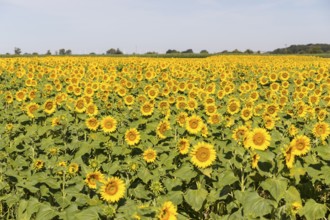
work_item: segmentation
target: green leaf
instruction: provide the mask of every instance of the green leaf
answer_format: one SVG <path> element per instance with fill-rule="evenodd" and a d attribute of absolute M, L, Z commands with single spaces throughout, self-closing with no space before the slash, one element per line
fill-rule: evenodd
<path fill-rule="evenodd" d="M 51 219 L 56 216 L 58 215 L 57 211 L 53 209 L 50 205 L 42 204 L 41 203 L 40 208 L 38 211 L 35 219 L 38 220 Z"/>
<path fill-rule="evenodd" d="M 309 199 L 304 206 L 304 207 L 299 210 L 298 214 L 302 216 L 303 215 L 305 216 L 307 220 L 322 219 L 326 217 L 327 207 L 325 204 L 320 204 L 316 202 L 312 199 Z"/>
<path fill-rule="evenodd" d="M 286 191 L 285 196 L 285 202 L 286 200 L 287 204 L 290 204 L 294 202 L 300 202 L 301 204 L 301 197 L 299 192 L 294 186 L 290 186 Z"/>
<path fill-rule="evenodd" d="M 98 220 L 99 218 L 99 216 L 96 208 L 95 207 L 91 207 L 89 208 L 88 208 L 80 212 L 76 213 L 74 219 L 77 220 Z"/>
<path fill-rule="evenodd" d="M 270 178 L 265 181 L 261 183 L 261 187 L 265 190 L 269 191 L 270 193 L 277 202 L 278 202 L 284 197 L 286 189 L 288 184 L 285 178 L 272 179 Z"/>
<path fill-rule="evenodd" d="M 232 171 L 226 170 L 227 171 L 220 172 L 220 174 L 218 176 L 218 182 L 216 183 L 215 184 L 217 188 L 222 188 L 227 185 L 230 185 L 236 182 L 237 180 L 238 182 L 238 179 L 234 174 Z"/>
<path fill-rule="evenodd" d="M 189 164 L 187 163 L 183 165 L 182 166 L 172 174 L 173 176 L 181 179 L 188 182 L 197 175 L 197 172 L 195 172 L 193 167 Z"/>
<path fill-rule="evenodd" d="M 152 177 L 152 176 L 148 169 L 144 167 L 142 167 L 137 174 L 137 175 L 144 183 L 148 183 L 150 179 L 151 181 Z"/>
<path fill-rule="evenodd" d="M 134 197 L 142 199 L 149 199 L 149 192 L 146 190 L 145 189 L 143 185 L 141 184 L 140 184 L 135 188 L 130 190 L 130 192 Z"/>
<path fill-rule="evenodd" d="M 171 201 L 176 205 L 178 205 L 182 203 L 183 197 L 183 192 L 181 191 L 170 191 L 166 194 L 166 198 L 167 197 L 169 201 Z"/>
<path fill-rule="evenodd" d="M 277 205 L 276 202 L 268 199 L 265 199 L 259 196 L 257 192 L 245 192 L 244 195 L 243 205 L 244 213 L 245 216 L 254 218 L 261 217 L 263 216 L 271 213 L 276 205 Z"/>
<path fill-rule="evenodd" d="M 208 193 L 205 189 L 202 188 L 197 190 L 188 189 L 184 196 L 185 201 L 196 211 L 199 211 L 202 207 L 205 200 L 208 194 Z"/>

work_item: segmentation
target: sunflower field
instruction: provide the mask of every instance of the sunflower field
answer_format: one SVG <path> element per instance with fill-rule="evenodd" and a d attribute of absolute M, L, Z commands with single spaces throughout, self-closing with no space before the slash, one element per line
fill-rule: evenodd
<path fill-rule="evenodd" d="M 330 60 L 325 58 L 298 56 L 242 56 L 230 55 L 191 59 L 177 58 L 108 57 L 22 57 L 0 58 L 0 219 L 80 219 L 158 219 L 162 220 L 187 219 L 330 219 Z"/>

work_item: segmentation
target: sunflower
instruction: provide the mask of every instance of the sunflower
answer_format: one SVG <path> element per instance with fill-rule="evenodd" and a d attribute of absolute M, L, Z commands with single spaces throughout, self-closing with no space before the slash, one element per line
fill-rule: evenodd
<path fill-rule="evenodd" d="M 120 199 L 124 197 L 126 188 L 124 181 L 117 177 L 110 177 L 112 178 L 108 178 L 101 187 L 100 192 L 102 199 L 104 199 L 106 201 L 111 203 L 119 201 Z"/>
<path fill-rule="evenodd" d="M 135 99 L 133 95 L 128 95 L 124 97 L 124 103 L 129 106 L 134 104 Z"/>
<path fill-rule="evenodd" d="M 117 120 L 110 116 L 106 116 L 108 117 L 104 117 L 101 121 L 101 127 L 103 131 L 107 133 L 111 133 L 115 131 L 117 127 Z"/>
<path fill-rule="evenodd" d="M 234 100 L 230 102 L 227 107 L 227 112 L 232 115 L 238 113 L 240 109 L 240 103 L 237 101 Z"/>
<path fill-rule="evenodd" d="M 177 209 L 174 204 L 170 201 L 166 201 L 168 202 L 164 202 L 159 212 L 158 217 L 159 220 L 176 220 L 177 218 Z"/>
<path fill-rule="evenodd" d="M 97 185 L 96 186 L 97 182 L 95 181 L 102 182 L 104 181 L 104 175 L 99 171 L 94 171 L 96 172 L 88 173 L 86 177 L 85 182 L 89 188 L 94 189 L 96 189 Z"/>
<path fill-rule="evenodd" d="M 71 163 L 68 168 L 68 172 L 71 174 L 74 174 L 78 172 L 79 170 L 79 165 L 76 163 Z"/>
<path fill-rule="evenodd" d="M 315 124 L 313 129 L 313 133 L 315 137 L 320 138 L 322 139 L 320 140 L 325 140 L 328 136 L 330 134 L 330 130 L 329 125 L 325 122 L 319 122 Z"/>
<path fill-rule="evenodd" d="M 148 163 L 152 163 L 156 160 L 157 154 L 157 153 L 154 149 L 150 148 L 149 148 L 143 152 L 143 159 Z"/>
<path fill-rule="evenodd" d="M 50 99 L 46 100 L 46 101 L 43 106 L 44 108 L 44 112 L 45 112 L 50 115 L 51 114 L 55 112 L 56 108 L 56 104 L 53 100 Z"/>
<path fill-rule="evenodd" d="M 99 122 L 98 121 L 95 117 L 91 117 L 91 118 L 86 119 L 86 122 L 85 123 L 87 127 L 89 130 L 96 131 L 99 126 Z"/>
<path fill-rule="evenodd" d="M 86 109 L 86 104 L 84 99 L 82 98 L 80 98 L 76 100 L 75 103 L 74 108 L 75 106 L 75 111 L 79 113 L 83 113 Z"/>
<path fill-rule="evenodd" d="M 133 145 L 137 144 L 140 140 L 140 133 L 138 132 L 136 128 L 132 128 L 128 130 L 127 130 L 125 134 L 125 139 L 128 145 L 132 146 Z"/>
<path fill-rule="evenodd" d="M 149 102 L 145 102 L 141 107 L 140 110 L 143 116 L 149 116 L 153 114 L 154 109 L 154 105 Z"/>
<path fill-rule="evenodd" d="M 189 140 L 185 138 L 182 138 L 178 141 L 177 146 L 180 154 L 184 155 L 188 153 L 189 151 L 190 144 Z"/>
<path fill-rule="evenodd" d="M 290 143 L 290 147 L 292 148 L 292 152 L 294 155 L 301 156 L 306 154 L 310 149 L 310 140 L 307 136 L 303 135 L 299 135 L 293 139 Z"/>
<path fill-rule="evenodd" d="M 292 147 L 288 146 L 287 146 L 285 150 L 283 151 L 285 158 L 286 165 L 289 169 L 293 167 L 294 159 L 295 161 L 295 156 L 292 151 Z"/>
<path fill-rule="evenodd" d="M 39 105 L 33 102 L 34 103 L 30 103 L 26 106 L 26 110 L 27 114 L 30 118 L 34 118 L 35 117 L 34 113 L 38 110 L 39 106 Z"/>
<path fill-rule="evenodd" d="M 248 129 L 247 127 L 243 125 L 244 126 L 240 126 L 233 131 L 232 137 L 235 141 L 240 142 L 241 142 L 247 137 L 248 133 Z"/>
<path fill-rule="evenodd" d="M 51 126 L 53 127 L 61 125 L 61 118 L 59 117 L 54 117 L 53 119 L 52 117 Z"/>
<path fill-rule="evenodd" d="M 197 103 L 196 99 L 192 99 L 193 98 L 189 99 L 187 102 L 181 101 L 184 102 L 186 105 L 186 107 L 188 111 L 194 111 L 198 106 L 198 101 Z"/>
<path fill-rule="evenodd" d="M 182 127 L 184 127 L 184 126 L 186 122 L 187 117 L 188 119 L 188 114 L 185 112 L 181 112 L 177 115 L 176 119 L 177 123 Z"/>
<path fill-rule="evenodd" d="M 266 129 L 271 130 L 275 127 L 275 119 L 273 117 L 266 115 L 264 116 L 263 117 L 263 121 Z"/>
<path fill-rule="evenodd" d="M 194 114 L 194 115 L 191 116 L 186 119 L 186 128 L 188 132 L 192 134 L 196 134 L 200 132 L 202 130 L 203 126 L 203 122 L 200 116 L 198 116 Z"/>
<path fill-rule="evenodd" d="M 259 159 L 260 159 L 260 155 L 256 153 L 255 152 L 252 156 L 252 163 L 251 161 L 252 165 L 251 165 L 254 170 L 258 165 Z"/>
<path fill-rule="evenodd" d="M 190 154 L 192 163 L 199 168 L 205 168 L 209 166 L 215 161 L 216 157 L 216 152 L 213 145 L 203 142 L 198 142 L 193 148 Z"/>
<path fill-rule="evenodd" d="M 43 161 L 39 159 L 35 160 L 35 161 L 33 165 L 33 168 L 37 170 L 39 170 L 43 168 L 44 166 L 44 161 Z"/>
<path fill-rule="evenodd" d="M 201 135 L 204 137 L 207 137 L 209 134 L 207 124 L 205 124 L 203 123 L 201 131 Z"/>
<path fill-rule="evenodd" d="M 98 110 L 97 105 L 96 105 L 93 103 L 89 103 L 86 107 L 86 114 L 89 116 L 94 116 L 98 114 Z"/>
<path fill-rule="evenodd" d="M 266 130 L 262 128 L 254 128 L 253 131 L 248 134 L 247 145 L 253 149 L 260 150 L 264 150 L 268 148 L 270 144 L 271 137 L 267 131 L 268 130 Z"/>
<path fill-rule="evenodd" d="M 221 120 L 222 122 L 222 116 L 218 113 L 216 113 L 214 114 L 210 116 L 209 115 L 208 122 L 209 124 L 214 125 L 220 124 Z"/>
<path fill-rule="evenodd" d="M 21 102 L 26 100 L 27 96 L 26 98 L 26 93 L 23 91 L 21 90 L 15 93 L 17 94 L 15 96 L 17 101 Z"/>
<path fill-rule="evenodd" d="M 156 129 L 156 133 L 160 139 L 162 139 L 166 138 L 165 133 L 167 131 L 171 129 L 170 124 L 166 119 L 165 121 L 161 121 L 158 125 Z"/>
<path fill-rule="evenodd" d="M 206 115 L 210 116 L 217 113 L 217 106 L 214 104 L 208 104 L 204 106 Z"/>
<path fill-rule="evenodd" d="M 279 108 L 277 104 L 270 104 L 266 106 L 266 113 L 271 116 L 276 116 L 276 115 L 278 112 Z"/>
<path fill-rule="evenodd" d="M 296 202 L 298 201 L 291 203 L 291 207 L 290 210 L 293 215 L 296 215 L 298 212 L 302 207 L 302 206 L 301 202 Z"/>
<path fill-rule="evenodd" d="M 241 111 L 241 118 L 245 121 L 247 121 L 248 120 L 252 117 L 253 113 L 252 109 L 250 108 L 245 107 L 245 109 L 244 107 Z"/>

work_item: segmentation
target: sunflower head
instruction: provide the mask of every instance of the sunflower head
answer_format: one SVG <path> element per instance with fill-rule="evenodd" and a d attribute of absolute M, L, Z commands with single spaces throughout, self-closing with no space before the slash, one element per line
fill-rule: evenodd
<path fill-rule="evenodd" d="M 186 128 L 188 132 L 192 134 L 196 134 L 200 132 L 202 130 L 203 126 L 203 122 L 200 116 L 195 115 L 191 115 L 193 116 L 188 117 L 186 121 Z"/>
<path fill-rule="evenodd" d="M 110 116 L 106 116 L 108 117 L 104 117 L 101 121 L 101 126 L 102 130 L 106 133 L 111 133 L 115 131 L 117 127 L 117 120 Z"/>
<path fill-rule="evenodd" d="M 329 136 L 330 132 L 330 128 L 329 124 L 328 124 L 325 122 L 319 122 L 315 124 L 313 129 L 313 133 L 315 137 L 320 138 L 322 140 L 324 140 Z"/>
<path fill-rule="evenodd" d="M 143 159 L 148 163 L 152 163 L 156 160 L 157 154 L 157 153 L 154 149 L 150 148 L 149 148 L 143 152 Z"/>
<path fill-rule="evenodd" d="M 95 117 L 91 117 L 91 118 L 86 119 L 86 122 L 85 123 L 87 127 L 89 130 L 96 131 L 99 126 L 99 122 L 98 121 Z"/>
<path fill-rule="evenodd" d="M 94 171 L 96 172 L 88 173 L 86 177 L 85 182 L 89 188 L 94 189 L 98 188 L 97 187 L 97 182 L 103 182 L 104 180 L 104 175 L 99 171 Z"/>
<path fill-rule="evenodd" d="M 260 150 L 264 150 L 268 148 L 270 144 L 271 137 L 270 135 L 265 129 L 261 128 L 256 128 L 251 132 L 249 133 L 247 141 L 248 146 L 252 148 L 253 149 Z"/>
<path fill-rule="evenodd" d="M 118 201 L 122 198 L 124 197 L 126 188 L 124 181 L 117 177 L 111 177 L 104 181 L 102 186 L 101 187 L 100 192 L 102 199 L 108 202 L 113 203 Z"/>
<path fill-rule="evenodd" d="M 211 165 L 215 161 L 216 157 L 216 152 L 213 145 L 204 142 L 200 142 L 196 145 L 194 146 L 190 154 L 192 163 L 196 166 L 200 168 L 205 168 Z"/>
<path fill-rule="evenodd" d="M 128 130 L 127 130 L 125 134 L 125 141 L 126 141 L 128 145 L 132 146 L 138 143 L 139 143 L 140 139 L 140 134 L 136 128 L 132 128 Z"/>
<path fill-rule="evenodd" d="M 177 209 L 175 205 L 170 201 L 164 202 L 159 212 L 158 217 L 159 220 L 176 220 L 177 218 Z"/>
<path fill-rule="evenodd" d="M 292 148 L 292 154 L 299 156 L 305 155 L 310 149 L 310 140 L 307 136 L 303 135 L 299 135 L 293 139 L 290 143 L 290 147 Z"/>
<path fill-rule="evenodd" d="M 188 153 L 189 151 L 190 144 L 188 139 L 184 138 L 182 138 L 178 141 L 177 146 L 180 154 L 184 155 Z"/>

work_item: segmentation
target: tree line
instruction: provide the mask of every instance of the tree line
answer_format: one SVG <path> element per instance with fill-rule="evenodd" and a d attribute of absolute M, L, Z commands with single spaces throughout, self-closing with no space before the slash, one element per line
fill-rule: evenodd
<path fill-rule="evenodd" d="M 330 53 L 330 44 L 309 44 L 305 45 L 292 45 L 288 47 L 275 49 L 275 50 L 263 53 L 270 54 L 311 54 Z M 204 49 L 199 52 L 200 53 L 195 53 L 192 49 L 188 49 L 183 51 L 179 51 L 174 49 L 168 49 L 164 54 L 198 54 L 207 55 L 210 53 Z M 261 54 L 261 51 L 254 51 L 250 49 L 244 50 L 246 51 L 241 51 L 237 49 L 231 51 L 225 50 L 212 54 Z M 43 55 L 72 55 L 72 49 L 66 49 L 62 48 L 54 52 L 54 54 L 49 50 Z M 99 55 L 121 55 L 125 53 L 118 48 L 116 50 L 115 48 L 111 48 L 107 50 L 106 49 L 105 53 Z M 22 51 L 20 48 L 16 47 L 15 46 L 13 55 L 22 55 Z M 143 54 L 157 54 L 159 52 L 149 51 Z M 25 53 L 23 55 L 40 55 L 36 52 L 31 54 Z M 92 52 L 88 55 L 97 55 L 96 53 Z M 5 55 L 11 55 L 9 52 Z M 135 53 L 132 54 L 135 55 Z"/>

